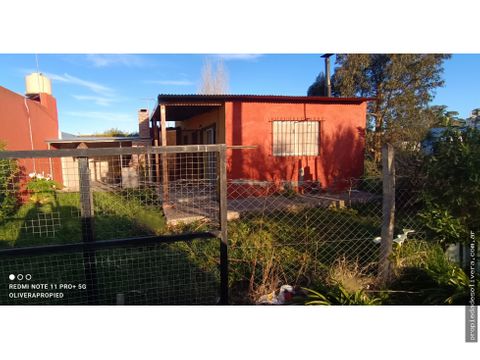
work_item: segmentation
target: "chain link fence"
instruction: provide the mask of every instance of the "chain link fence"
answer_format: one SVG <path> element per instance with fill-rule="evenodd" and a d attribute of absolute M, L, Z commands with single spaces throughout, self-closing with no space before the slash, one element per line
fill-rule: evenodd
<path fill-rule="evenodd" d="M 377 283 L 383 213 L 382 179 L 377 177 L 357 179 L 350 179 L 329 189 L 322 189 L 311 183 L 274 182 L 243 180 L 228 181 L 228 199 L 229 217 L 233 220 L 229 223 L 230 261 L 230 280 L 232 291 L 232 300 L 241 303 L 254 303 L 264 295 L 277 290 L 283 285 L 314 287 L 322 283 L 335 282 L 351 285 L 351 289 L 369 289 Z M 396 213 L 394 235 L 394 244 L 402 243 L 406 240 L 425 239 L 425 233 L 417 214 L 421 206 L 418 192 L 407 179 L 399 179 L 396 190 Z"/>
<path fill-rule="evenodd" d="M 382 220 L 382 181 L 376 177 L 367 179 L 351 179 L 345 183 L 341 191 L 337 185 L 334 189 L 321 189 L 312 183 L 236 181 L 229 181 L 228 190 L 229 216 L 234 219 L 229 225 L 230 257 L 230 279 L 232 286 L 232 300 L 242 302 L 254 302 L 263 295 L 272 292 L 284 285 L 309 287 L 324 281 L 329 276 L 346 276 L 340 272 L 348 272 L 350 268 L 356 268 L 372 280 L 376 273 L 379 247 L 373 240 L 380 235 Z"/>

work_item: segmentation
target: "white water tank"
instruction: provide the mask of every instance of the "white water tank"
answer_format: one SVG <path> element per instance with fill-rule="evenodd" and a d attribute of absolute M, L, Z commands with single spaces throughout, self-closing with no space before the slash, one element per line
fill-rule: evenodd
<path fill-rule="evenodd" d="M 51 95 L 51 80 L 45 76 L 41 73 L 34 72 L 33 74 L 27 75 L 25 79 L 26 85 L 26 95 L 33 95 L 42 93 L 46 93 Z"/>

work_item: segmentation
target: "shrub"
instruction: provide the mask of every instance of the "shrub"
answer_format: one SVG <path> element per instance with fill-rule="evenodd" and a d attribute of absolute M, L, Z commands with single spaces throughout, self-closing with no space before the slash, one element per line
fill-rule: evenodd
<path fill-rule="evenodd" d="M 18 183 L 17 179 L 19 172 L 19 168 L 15 160 L 1 159 L 0 162 L 0 223 L 7 217 L 14 213 L 18 205 L 18 201 L 17 197 L 18 191 Z M 4 151 L 5 144 L 0 142 L 0 151 Z"/>
<path fill-rule="evenodd" d="M 61 185 L 54 181 L 49 177 L 45 177 L 42 175 L 34 173 L 29 174 L 30 180 L 27 184 L 26 189 L 31 192 L 30 200 L 36 204 L 41 205 L 49 204 L 54 202 L 55 198 L 55 193 L 56 189 L 60 189 Z"/>
<path fill-rule="evenodd" d="M 393 256 L 394 260 L 394 279 L 390 285 L 389 289 L 394 291 L 389 293 L 388 299 L 388 303 L 393 304 L 413 304 L 417 305 L 424 304 L 428 305 L 445 304 L 466 304 L 469 291 L 468 277 L 460 267 L 448 259 L 441 246 L 437 244 L 433 244 L 423 241 L 406 242 L 402 247 L 397 247 Z"/>
<path fill-rule="evenodd" d="M 433 154 L 426 163 L 426 182 L 423 192 L 423 196 L 426 206 L 425 210 L 421 212 L 421 217 L 433 236 L 441 240 L 444 245 L 468 240 L 467 234 L 471 230 L 480 228 L 480 130 L 472 128 L 463 131 L 449 127 L 443 134 L 442 138 L 434 144 Z"/>
<path fill-rule="evenodd" d="M 339 283 L 333 286 L 320 286 L 316 290 L 305 288 L 302 289 L 307 292 L 307 298 L 303 300 L 303 304 L 308 305 L 378 305 L 382 303 L 382 298 L 368 294 L 362 289 L 354 291 L 349 291 Z"/>
<path fill-rule="evenodd" d="M 453 216 L 450 210 L 445 208 L 438 204 L 429 203 L 426 209 L 418 214 L 423 221 L 428 230 L 432 233 L 436 240 L 440 242 L 445 250 L 447 244 L 460 242 L 464 242 L 468 235 L 468 230 L 465 225 L 465 219 L 460 218 Z"/>

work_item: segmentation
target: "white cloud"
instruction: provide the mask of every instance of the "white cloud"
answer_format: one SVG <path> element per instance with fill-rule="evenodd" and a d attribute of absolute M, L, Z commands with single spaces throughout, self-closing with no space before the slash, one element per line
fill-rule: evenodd
<path fill-rule="evenodd" d="M 147 80 L 143 82 L 145 83 L 152 84 L 164 85 L 183 86 L 187 86 L 195 84 L 191 81 L 187 80 Z"/>
<path fill-rule="evenodd" d="M 82 79 L 65 73 L 62 75 L 54 73 L 43 72 L 43 74 L 53 81 L 56 81 L 84 87 L 98 94 L 102 94 L 104 96 L 114 96 L 115 90 L 109 87 L 95 82 Z M 18 70 L 26 75 L 36 72 L 38 70 L 22 68 Z"/>
<path fill-rule="evenodd" d="M 117 92 L 112 88 L 99 83 L 83 79 L 64 73 L 63 75 L 54 73 L 44 73 L 47 77 L 53 81 L 74 85 L 84 88 L 93 92 L 95 94 L 89 95 L 72 95 L 76 100 L 85 101 L 90 101 L 101 106 L 109 106 L 113 103 L 121 101 L 122 99 L 118 97 Z M 36 71 L 31 69 L 18 69 L 24 73 L 29 74 Z"/>
<path fill-rule="evenodd" d="M 121 54 L 109 54 L 103 55 L 95 54 L 86 55 L 86 60 L 91 63 L 95 67 L 105 67 L 114 65 L 118 65 L 132 67 L 139 67 L 143 66 L 147 63 L 145 59 L 137 55 Z"/>
<path fill-rule="evenodd" d="M 262 56 L 264 55 L 260 54 L 217 54 L 219 55 L 215 55 L 225 61 L 241 60 L 239 61 L 253 61 L 257 60 Z"/>
<path fill-rule="evenodd" d="M 91 101 L 98 105 L 103 106 L 109 106 L 113 103 L 118 101 L 118 99 L 114 97 L 108 97 L 84 95 L 72 95 L 76 100 L 87 101 Z"/>
<path fill-rule="evenodd" d="M 81 79 L 70 75 L 66 73 L 62 75 L 51 73 L 44 74 L 52 80 L 67 83 L 84 87 L 94 92 L 103 96 L 107 96 L 112 97 L 114 94 L 114 90 L 111 88 L 98 83 Z"/>
<path fill-rule="evenodd" d="M 69 116 L 83 119 L 88 120 L 92 120 L 104 122 L 113 122 L 118 123 L 118 122 L 135 124 L 136 119 L 135 116 L 130 113 L 109 112 L 93 111 L 73 111 L 71 112 L 66 112 L 65 115 Z"/>

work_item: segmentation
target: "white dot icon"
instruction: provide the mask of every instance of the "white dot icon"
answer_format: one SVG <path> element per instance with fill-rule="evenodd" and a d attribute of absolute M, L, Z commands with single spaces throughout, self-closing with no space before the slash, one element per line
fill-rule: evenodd
<path fill-rule="evenodd" d="M 11 281 L 15 280 L 15 275 L 14 274 L 10 274 L 9 277 L 9 278 Z"/>

